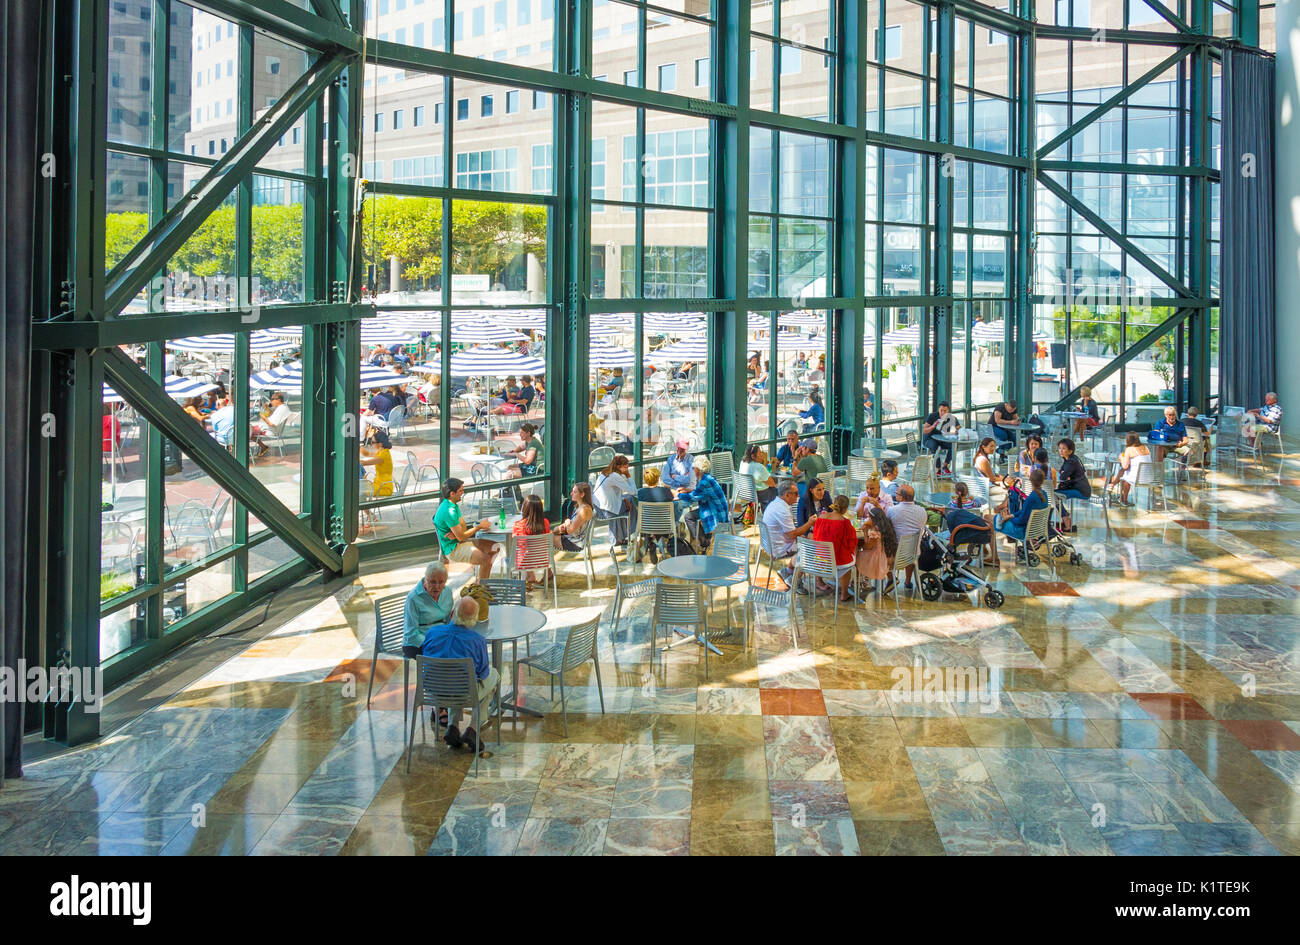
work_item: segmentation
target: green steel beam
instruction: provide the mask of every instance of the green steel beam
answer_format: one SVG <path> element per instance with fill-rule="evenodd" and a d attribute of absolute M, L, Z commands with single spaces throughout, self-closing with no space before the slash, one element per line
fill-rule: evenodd
<path fill-rule="evenodd" d="M 344 16 L 337 0 L 311 0 L 312 5 L 320 16 L 347 31 L 352 32 Z"/>
<path fill-rule="evenodd" d="M 277 39 L 326 52 L 341 52 L 360 53 L 363 46 L 363 38 L 359 31 L 354 31 L 328 15 L 318 15 L 286 0 L 192 0 L 189 5 L 209 12 L 228 20 L 247 24 Z"/>
<path fill-rule="evenodd" d="M 110 384 L 144 418 L 159 429 L 163 436 L 175 442 L 218 484 L 245 506 L 300 555 L 332 571 L 338 571 L 341 564 L 340 556 L 288 509 L 237 459 L 224 449 L 171 398 L 166 394 L 161 385 L 146 374 L 118 348 L 107 348 L 97 351 Z"/>
<path fill-rule="evenodd" d="M 1210 256 L 1211 220 L 1211 197 L 1209 180 L 1203 178 L 1188 180 L 1189 252 L 1188 283 L 1191 295 L 1204 297 L 1210 294 L 1211 263 Z M 1209 48 L 1201 47 L 1196 50 L 1189 62 L 1189 162 L 1196 166 L 1208 166 L 1212 160 L 1211 123 L 1212 75 Z M 1188 319 L 1186 357 L 1189 365 L 1187 400 L 1202 410 L 1208 410 L 1210 390 L 1210 311 L 1197 309 Z M 1193 27 L 1208 31 L 1213 29 L 1211 0 L 1191 0 Z M 1179 371 L 1175 384 L 1175 399 L 1181 405 L 1184 400 L 1182 375 Z"/>
<path fill-rule="evenodd" d="M 1104 174 L 1136 174 L 1151 177 L 1188 178 L 1204 178 L 1216 181 L 1220 179 L 1219 171 L 1211 167 L 1200 167 L 1180 165 L 1157 165 L 1079 160 L 1057 160 L 1045 159 L 1037 162 L 1037 168 L 1042 171 L 1074 172 Z"/>
<path fill-rule="evenodd" d="M 1031 299 L 1034 260 L 1035 218 L 1037 198 L 1035 185 L 1037 154 L 1035 150 L 1037 119 L 1035 104 L 1036 46 L 1035 35 L 1018 39 L 1014 61 L 1016 100 L 1015 121 L 1016 139 L 1015 148 L 1029 163 L 1028 168 L 1015 174 L 1015 260 L 1012 290 L 1013 298 L 1011 317 L 1006 320 L 1002 392 L 1004 399 L 1011 397 L 1032 407 L 1033 379 L 1033 362 L 1029 346 L 1023 341 L 1032 337 L 1034 309 Z M 1017 0 L 1016 7 L 1024 18 L 1033 19 L 1035 14 L 1035 0 Z M 1012 344 L 1013 332 L 1019 343 Z"/>
<path fill-rule="evenodd" d="M 1100 231 L 1125 252 L 1137 260 L 1157 278 L 1181 297 L 1194 297 L 1194 293 L 1160 266 L 1130 240 L 1075 197 L 1057 182 L 1045 173 L 1038 173 L 1038 180 L 1063 202 Z"/>
<path fill-rule="evenodd" d="M 1194 33 L 1176 33 L 1153 31 L 1113 29 L 1096 29 L 1085 27 L 1072 27 L 1037 24 L 1033 32 L 1037 38 L 1052 40 L 1067 40 L 1083 43 L 1102 43 L 1167 46 L 1184 45 L 1195 46 L 1200 45 L 1223 46 L 1224 39 Z"/>
<path fill-rule="evenodd" d="M 1195 31 L 1179 16 L 1158 0 L 1141 0 L 1180 32 L 1184 34 L 1190 34 Z"/>
<path fill-rule="evenodd" d="M 1081 118 L 1073 122 L 1047 143 L 1037 150 L 1037 157 L 1041 159 L 1048 157 L 1067 141 L 1103 117 L 1138 91 L 1189 55 L 1194 47 L 1189 44 L 1179 48 L 1137 79 L 1125 85 L 1117 92 Z"/>
<path fill-rule="evenodd" d="M 952 330 L 953 305 L 950 300 L 947 304 L 924 308 L 923 313 L 932 314 L 933 355 L 925 341 L 932 335 L 924 330 L 919 353 L 923 368 L 918 377 L 919 413 L 929 414 L 941 400 L 952 401 L 951 380 Z M 957 169 L 955 157 L 945 154 L 937 160 L 933 209 L 934 253 L 933 291 L 936 296 L 951 296 L 953 292 L 953 204 Z M 936 69 L 935 140 L 941 145 L 950 145 L 955 141 L 954 106 L 956 28 L 953 6 L 941 2 L 936 10 L 935 27 Z M 923 329 L 932 328 L 925 323 L 928 319 L 923 316 Z"/>
<path fill-rule="evenodd" d="M 130 316 L 111 320 L 77 321 L 69 320 L 37 321 L 32 324 L 32 348 L 54 350 L 78 348 L 90 349 L 132 343 L 160 342 L 185 337 L 345 320 L 358 317 L 366 311 L 363 307 L 344 304 L 345 303 L 296 303 L 261 307 L 246 313 L 237 310 L 215 311 L 188 311 Z"/>
<path fill-rule="evenodd" d="M 1094 388 L 1111 375 L 1122 368 L 1150 347 L 1157 340 L 1182 323 L 1190 315 L 1191 309 L 1179 309 L 1158 325 L 1151 328 L 1149 332 L 1119 355 L 1105 364 L 1088 379 L 1076 386 L 1050 408 L 1051 411 L 1057 411 L 1077 400 L 1081 388 L 1085 386 Z"/>
<path fill-rule="evenodd" d="M 1238 37 L 1244 45 L 1259 48 L 1259 13 L 1260 5 L 1259 0 L 1238 0 Z"/>
<path fill-rule="evenodd" d="M 162 268 L 208 217 L 255 167 L 316 98 L 323 92 L 346 65 L 347 60 L 333 54 L 323 56 L 299 77 L 276 103 L 258 120 L 255 128 L 237 139 L 225 156 L 204 175 L 195 185 L 107 275 L 109 287 L 99 317 L 112 317 L 120 313 L 137 293 L 151 283 L 154 273 Z"/>

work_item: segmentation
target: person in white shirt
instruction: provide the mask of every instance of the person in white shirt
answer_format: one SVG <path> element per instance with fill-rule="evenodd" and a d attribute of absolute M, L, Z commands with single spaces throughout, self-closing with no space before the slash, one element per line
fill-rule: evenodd
<path fill-rule="evenodd" d="M 894 527 L 900 548 L 906 547 L 925 528 L 927 520 L 926 510 L 913 502 L 915 495 L 912 486 L 906 483 L 898 484 L 895 494 L 895 504 L 887 510 L 886 516 Z M 904 588 L 911 590 L 914 567 L 909 565 L 906 570 Z M 891 590 L 894 582 L 891 564 L 891 575 L 889 585 L 884 592 Z"/>
<path fill-rule="evenodd" d="M 768 536 L 769 544 L 765 549 L 775 558 L 784 557 L 794 554 L 797 546 L 796 539 L 810 531 L 818 517 L 814 515 L 802 526 L 796 527 L 793 510 L 799 499 L 798 487 L 793 480 L 785 480 L 778 488 L 778 498 L 767 505 L 761 517 Z M 787 566 L 778 573 L 788 585 L 791 577 L 791 567 Z"/>
<path fill-rule="evenodd" d="M 630 462 L 626 455 L 618 454 L 598 476 L 594 489 L 594 501 L 597 517 L 604 519 L 619 519 L 610 526 L 615 544 L 626 545 L 630 528 L 635 526 L 637 494 L 629 478 Z"/>
<path fill-rule="evenodd" d="M 693 456 L 688 452 L 690 442 L 683 438 L 676 441 L 674 454 L 665 461 L 661 474 L 662 483 L 676 494 L 693 489 L 696 481 Z"/>
<path fill-rule="evenodd" d="M 277 391 L 271 394 L 269 409 L 263 412 L 263 423 L 254 425 L 253 432 L 257 438 L 259 448 L 256 456 L 260 457 L 269 451 L 269 447 L 262 438 L 268 435 L 279 436 L 292 412 L 284 401 L 283 394 Z"/>
<path fill-rule="evenodd" d="M 753 479 L 760 508 L 766 508 L 776 496 L 776 482 L 767 464 L 767 457 L 761 445 L 755 444 L 747 448 L 738 471 L 742 474 L 749 476 Z"/>

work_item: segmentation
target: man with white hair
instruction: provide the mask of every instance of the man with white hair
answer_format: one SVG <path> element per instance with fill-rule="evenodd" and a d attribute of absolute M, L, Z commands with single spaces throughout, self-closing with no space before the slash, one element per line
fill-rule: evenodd
<path fill-rule="evenodd" d="M 423 657 L 445 659 L 473 659 L 477 685 L 476 700 L 480 706 L 485 706 L 497 687 L 500 677 L 499 671 L 491 666 L 485 637 L 474 628 L 478 622 L 479 606 L 477 601 L 470 597 L 462 597 L 456 603 L 448 623 L 430 627 L 424 639 L 420 653 Z M 458 726 L 461 715 L 466 706 L 448 706 L 448 727 L 443 740 L 451 747 L 456 748 L 465 745 L 475 751 L 482 750 L 484 746 L 471 726 L 462 739 Z"/>
<path fill-rule="evenodd" d="M 1261 427 L 1269 433 L 1276 433 L 1279 429 L 1283 411 L 1280 405 L 1278 395 L 1274 392 L 1269 392 L 1265 394 L 1265 403 L 1263 407 L 1247 410 L 1243 419 L 1243 426 L 1242 431 L 1253 447 L 1255 438 Z"/>
<path fill-rule="evenodd" d="M 423 577 L 408 594 L 404 606 L 403 654 L 407 658 L 415 658 L 419 653 L 428 628 L 448 622 L 453 609 L 454 600 L 451 590 L 447 588 L 448 571 L 440 561 L 434 561 L 427 566 Z"/>

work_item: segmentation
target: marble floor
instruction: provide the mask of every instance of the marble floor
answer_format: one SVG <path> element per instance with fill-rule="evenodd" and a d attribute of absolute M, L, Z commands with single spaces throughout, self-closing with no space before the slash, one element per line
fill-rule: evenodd
<path fill-rule="evenodd" d="M 395 559 L 263 626 L 255 639 L 92 745 L 28 763 L 25 778 L 0 790 L 0 852 L 14 854 L 1270 854 L 1300 854 L 1300 541 L 1300 481 L 1252 472 L 1244 480 L 1212 470 L 1203 487 L 1170 489 L 1170 511 L 1080 509 L 1080 565 L 1003 566 L 996 579 L 1007 600 L 1000 610 L 900 596 L 841 608 L 835 622 L 829 598 L 798 597 L 795 620 L 781 608 L 759 607 L 747 647 L 725 642 L 706 679 L 699 649 L 678 646 L 653 671 L 648 660 L 648 600 L 627 605 L 617 633 L 611 632 L 612 575 L 606 558 L 591 592 L 578 561 L 561 564 L 559 609 L 537 594 L 551 621 L 533 645 L 597 611 L 605 615 L 598 643 L 605 713 L 590 665 L 570 675 L 567 738 L 543 677 L 523 678 L 524 701 L 546 717 L 502 726 L 501 741 L 473 776 L 470 756 L 419 732 L 406 773 L 400 662 L 378 663 L 373 704 L 366 709 L 375 598 L 410 588 L 423 570 L 420 558 Z M 625 577 L 649 574 L 649 565 L 625 565 Z"/>

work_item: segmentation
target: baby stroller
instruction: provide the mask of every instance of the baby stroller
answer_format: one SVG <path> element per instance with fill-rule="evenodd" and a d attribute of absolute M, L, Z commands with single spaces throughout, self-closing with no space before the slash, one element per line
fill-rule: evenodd
<path fill-rule="evenodd" d="M 1068 555 L 1069 564 L 1078 566 L 1083 563 L 1083 557 L 1074 546 L 1069 534 L 1060 528 L 1060 517 L 1062 513 L 1062 501 L 1053 492 L 1051 500 L 1053 513 L 1049 516 L 1047 542 L 1049 550 L 1054 559 Z"/>
<path fill-rule="evenodd" d="M 945 594 L 968 596 L 973 593 L 980 594 L 986 607 L 997 608 L 1003 605 L 1005 598 L 975 567 L 975 562 L 993 539 L 993 529 L 977 514 L 969 510 L 953 508 L 941 511 L 947 531 L 947 542 L 928 529 L 924 533 L 918 558 L 919 581 L 923 599 L 936 602 Z"/>

